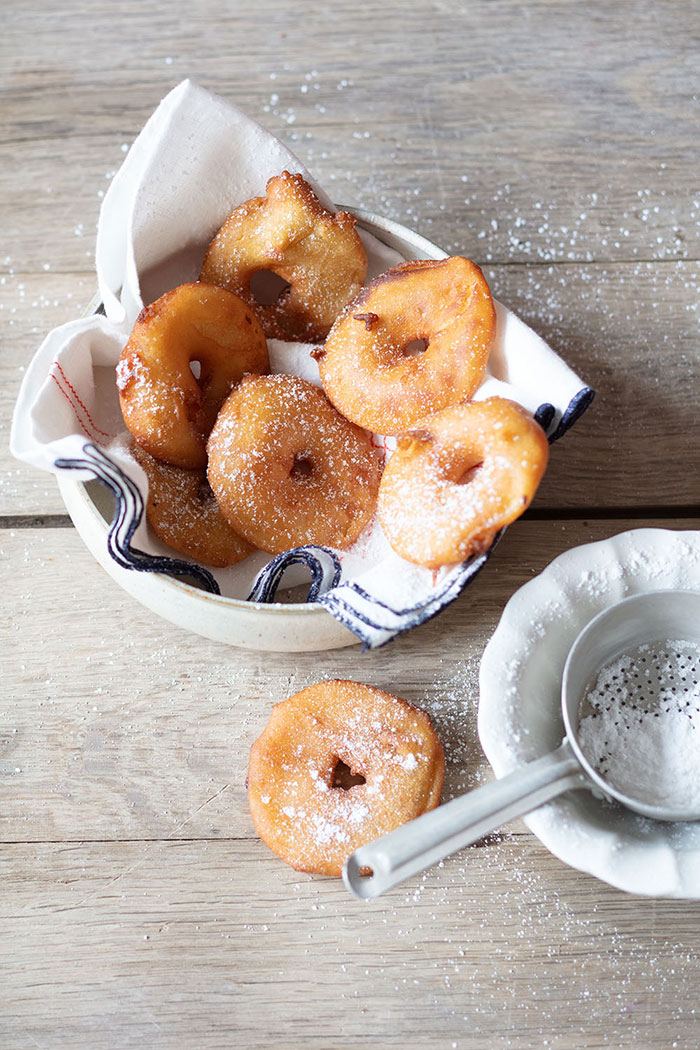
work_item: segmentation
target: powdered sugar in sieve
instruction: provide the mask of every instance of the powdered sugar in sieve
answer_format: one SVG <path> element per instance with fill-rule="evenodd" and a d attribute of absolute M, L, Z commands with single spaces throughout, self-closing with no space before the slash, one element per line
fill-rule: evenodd
<path fill-rule="evenodd" d="M 581 703 L 578 739 L 583 753 L 598 773 L 620 792 L 673 808 L 700 806 L 700 645 L 684 640 L 665 640 L 635 647 L 614 658 L 603 667 Z"/>
<path fill-rule="evenodd" d="M 565 734 L 560 746 L 500 779 L 449 802 L 355 851 L 346 861 L 343 874 L 347 889 L 360 898 L 374 897 L 418 871 L 508 821 L 529 812 L 563 792 L 584 787 L 616 800 L 637 814 L 661 821 L 700 821 L 700 591 L 657 590 L 632 595 L 599 612 L 576 637 L 564 665 L 561 688 L 561 711 Z"/>

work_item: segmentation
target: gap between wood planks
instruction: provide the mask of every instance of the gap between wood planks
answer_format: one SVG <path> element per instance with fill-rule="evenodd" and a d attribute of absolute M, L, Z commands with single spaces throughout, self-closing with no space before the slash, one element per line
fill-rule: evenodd
<path fill-rule="evenodd" d="M 581 267 L 602 266 L 611 267 L 619 265 L 640 265 L 669 266 L 681 263 L 692 265 L 700 264 L 700 258 L 680 255 L 661 258 L 635 256 L 628 258 L 562 259 L 527 258 L 517 259 L 509 257 L 476 260 L 482 268 L 507 267 Z M 5 265 L 0 265 L 0 275 L 10 276 L 14 279 L 38 277 L 46 278 L 47 274 L 36 270 L 21 270 Z M 94 278 L 97 284 L 94 270 L 51 269 L 51 276 L 72 276 L 78 279 Z M 345 208 L 352 210 L 352 206 L 344 204 Z"/>
<path fill-rule="evenodd" d="M 204 843 L 212 844 L 261 841 L 254 832 L 248 835 L 208 837 L 201 835 L 191 837 L 179 836 L 169 836 L 138 838 L 94 838 L 28 839 L 0 839 L 0 846 L 30 846 L 49 845 L 91 847 L 97 845 L 106 845 L 118 844 L 123 845 Z M 532 837 L 532 834 L 526 827 L 506 831 L 501 828 L 482 837 L 464 848 L 483 848 L 499 844 L 508 839 Z M 521 818 L 514 818 L 513 823 Z M 447 802 L 453 800 L 448 797 Z"/>
<path fill-rule="evenodd" d="M 596 507 L 549 508 L 545 507 L 531 508 L 524 513 L 519 520 L 526 521 L 566 520 L 573 521 L 630 519 L 639 520 L 650 518 L 700 518 L 700 504 L 690 505 L 656 505 L 629 507 L 622 506 Z M 39 515 L 27 514 L 25 515 L 0 515 L 0 530 L 56 528 L 73 528 L 73 523 L 68 514 L 53 514 Z"/>

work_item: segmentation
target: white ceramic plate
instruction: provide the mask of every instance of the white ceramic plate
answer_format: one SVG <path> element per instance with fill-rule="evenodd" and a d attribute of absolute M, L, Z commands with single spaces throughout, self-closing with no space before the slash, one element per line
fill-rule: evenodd
<path fill-rule="evenodd" d="M 112 515 L 112 499 L 98 482 L 81 483 L 64 471 L 58 473 L 58 483 L 66 507 L 80 536 L 99 563 L 122 588 L 151 610 L 172 623 L 208 638 L 245 648 L 284 652 L 321 651 L 358 644 L 358 638 L 321 606 L 296 603 L 255 603 L 210 594 L 179 580 L 160 574 L 128 570 L 118 566 L 108 553 L 106 538 Z M 436 245 L 396 222 L 340 205 L 345 210 L 352 210 L 360 226 L 373 234 L 386 245 L 398 251 L 406 259 L 421 258 L 442 259 L 447 254 Z"/>
<path fill-rule="evenodd" d="M 481 744 L 498 778 L 555 748 L 564 736 L 560 700 L 560 684 L 566 656 L 576 636 L 597 613 L 625 597 L 647 591 L 671 588 L 700 591 L 700 533 L 642 529 L 620 534 L 608 540 L 576 548 L 555 559 L 539 576 L 520 589 L 509 601 L 482 658 L 478 725 Z M 569 865 L 628 892 L 663 897 L 700 898 L 700 822 L 664 824 L 646 819 L 582 790 L 573 791 L 531 813 L 525 820 L 531 830 L 552 853 Z"/>

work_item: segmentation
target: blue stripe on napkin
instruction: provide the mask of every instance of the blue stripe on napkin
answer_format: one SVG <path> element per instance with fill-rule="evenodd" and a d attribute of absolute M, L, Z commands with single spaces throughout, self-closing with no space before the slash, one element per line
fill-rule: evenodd
<path fill-rule="evenodd" d="M 202 589 L 212 594 L 220 594 L 220 588 L 212 574 L 203 567 L 185 560 L 148 554 L 131 546 L 131 540 L 142 518 L 144 508 L 143 497 L 133 480 L 121 470 L 107 454 L 90 442 L 83 444 L 83 457 L 55 460 L 55 466 L 60 469 L 90 471 L 97 480 L 113 493 L 115 500 L 113 520 L 109 528 L 107 541 L 109 554 L 122 568 L 143 572 L 159 572 L 179 577 L 190 577 L 196 580 Z"/>
<path fill-rule="evenodd" d="M 438 589 L 431 589 L 424 599 L 408 607 L 396 607 L 354 582 L 341 583 L 341 565 L 333 550 L 321 546 L 309 545 L 276 555 L 258 574 L 248 600 L 260 603 L 273 603 L 287 569 L 293 565 L 304 564 L 312 574 L 306 602 L 319 604 L 354 633 L 363 644 L 363 650 L 378 648 L 402 633 L 430 620 L 455 599 L 480 572 L 504 531 L 500 531 L 488 550 L 455 567 L 445 578 Z M 88 442 L 83 447 L 83 458 L 56 460 L 56 468 L 89 471 L 115 495 L 115 512 L 108 534 L 108 549 L 112 558 L 123 568 L 143 572 L 158 572 L 178 577 L 191 577 L 205 591 L 220 595 L 220 589 L 213 575 L 203 567 L 180 559 L 151 555 L 131 547 L 131 540 L 143 516 L 143 499 L 135 483 L 100 449 Z M 595 391 L 585 386 L 575 395 L 557 422 L 555 407 L 546 402 L 539 407 L 534 417 L 547 433 L 550 443 L 559 439 L 570 429 L 592 402 Z"/>

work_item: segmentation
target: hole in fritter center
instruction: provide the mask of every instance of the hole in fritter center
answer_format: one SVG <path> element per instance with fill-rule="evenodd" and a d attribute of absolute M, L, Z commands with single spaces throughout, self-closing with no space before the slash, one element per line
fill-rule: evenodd
<path fill-rule="evenodd" d="M 360 774 L 353 773 L 349 766 L 339 758 L 333 771 L 331 786 L 334 788 L 339 788 L 343 790 L 348 790 L 352 787 L 366 783 L 366 778 Z"/>
<path fill-rule="evenodd" d="M 250 280 L 250 291 L 255 300 L 261 305 L 271 305 L 278 301 L 290 288 L 290 283 L 272 271 L 268 270 L 260 270 L 253 274 Z"/>
<path fill-rule="evenodd" d="M 190 361 L 190 369 L 195 379 L 199 380 L 201 376 L 201 362 L 197 360 L 192 360 L 194 361 Z"/>
<path fill-rule="evenodd" d="M 214 493 L 213 492 L 206 477 L 205 476 L 198 486 L 196 495 L 199 502 L 203 504 L 207 503 L 215 499 Z"/>
<path fill-rule="evenodd" d="M 477 474 L 483 466 L 483 462 L 481 462 L 471 466 L 460 476 L 456 479 L 456 483 L 462 485 L 467 484 L 474 480 Z"/>
<path fill-rule="evenodd" d="M 294 459 L 290 473 L 290 477 L 297 480 L 302 480 L 310 476 L 313 472 L 314 468 L 314 464 L 312 460 L 308 455 L 298 454 Z"/>
<path fill-rule="evenodd" d="M 403 351 L 403 357 L 414 357 L 419 356 L 427 350 L 429 343 L 428 339 L 420 337 L 413 340 L 407 344 Z"/>

